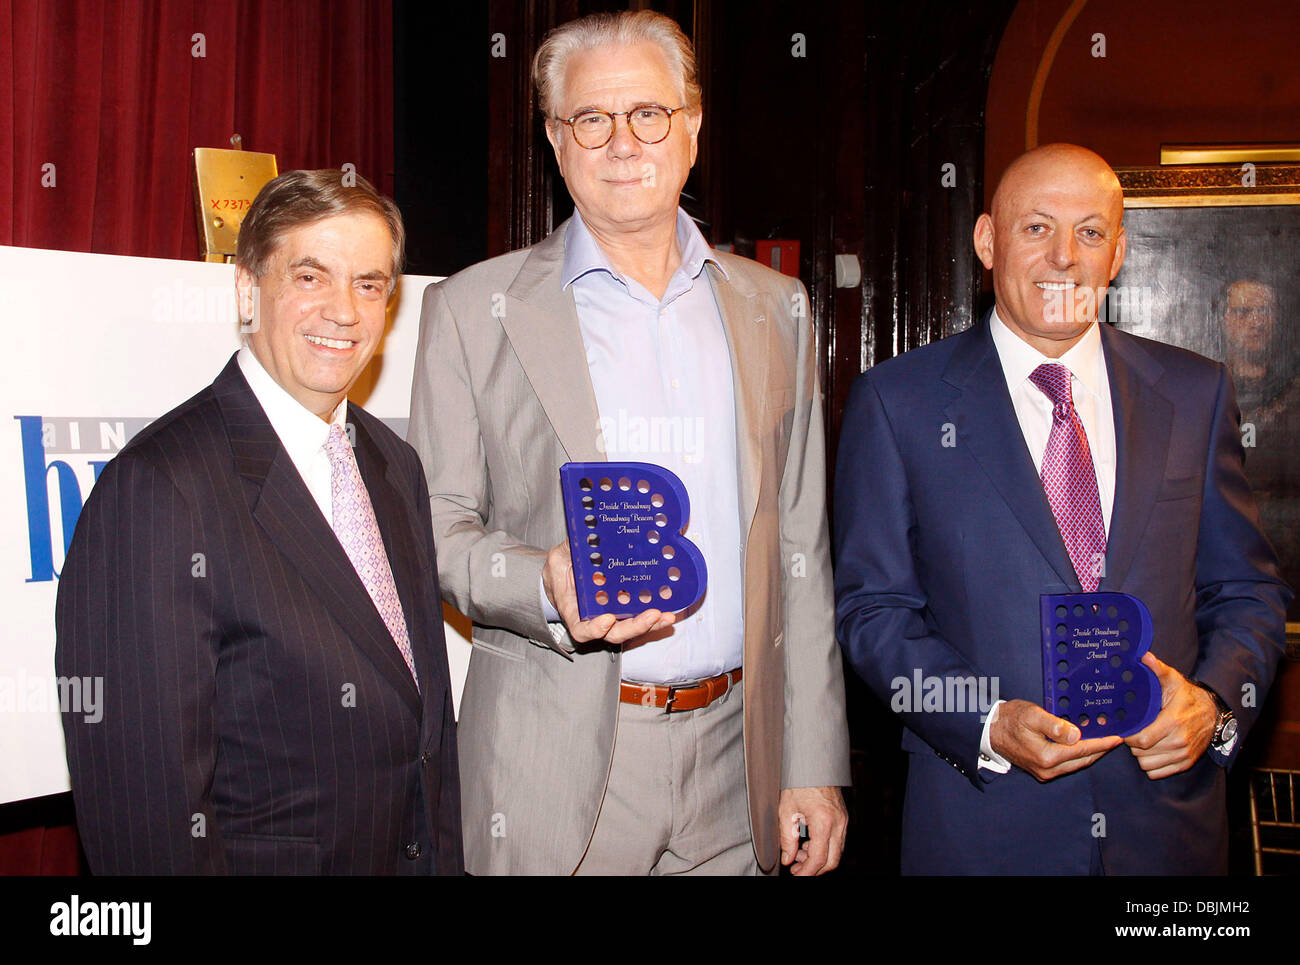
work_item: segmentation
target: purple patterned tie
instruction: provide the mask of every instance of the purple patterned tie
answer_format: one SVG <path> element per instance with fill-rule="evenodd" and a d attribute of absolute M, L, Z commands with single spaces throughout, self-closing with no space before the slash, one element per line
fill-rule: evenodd
<path fill-rule="evenodd" d="M 1070 370 L 1061 364 L 1041 364 L 1028 378 L 1053 402 L 1053 422 L 1042 464 L 1041 475 L 1043 486 L 1073 566 L 1084 591 L 1093 593 L 1097 589 L 1106 547 L 1106 535 L 1095 472 L 1085 431 L 1073 404 Z"/>
<path fill-rule="evenodd" d="M 330 429 L 325 448 L 332 467 L 332 506 L 334 531 L 394 640 L 419 687 L 404 614 L 368 493 L 360 474 L 352 447 L 342 426 L 334 423 Z"/>

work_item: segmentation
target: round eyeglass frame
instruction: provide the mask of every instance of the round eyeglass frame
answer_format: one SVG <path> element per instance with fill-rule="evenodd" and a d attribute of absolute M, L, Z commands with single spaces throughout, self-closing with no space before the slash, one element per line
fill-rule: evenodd
<path fill-rule="evenodd" d="M 660 104 L 648 103 L 635 106 L 627 111 L 613 112 L 596 109 L 583 110 L 567 119 L 558 117 L 553 118 L 558 122 L 568 126 L 575 142 L 580 147 L 587 150 L 598 150 L 606 146 L 613 137 L 616 130 L 616 117 L 624 116 L 629 130 L 636 139 L 644 144 L 656 144 L 666 140 L 671 133 L 672 116 L 687 109 L 685 105 L 677 108 L 668 108 Z M 643 139 L 630 124 L 630 116 L 633 112 L 650 106 L 663 111 L 668 115 L 668 127 L 663 136 L 654 140 Z M 575 120 L 581 116 L 594 113 L 603 115 L 609 118 L 610 122 L 609 136 L 599 144 L 589 147 L 578 140 L 574 124 Z"/>

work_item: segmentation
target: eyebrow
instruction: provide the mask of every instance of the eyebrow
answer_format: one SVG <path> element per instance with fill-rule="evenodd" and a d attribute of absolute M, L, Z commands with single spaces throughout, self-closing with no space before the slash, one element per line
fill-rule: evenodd
<path fill-rule="evenodd" d="M 1043 219 L 1053 221 L 1060 220 L 1054 215 L 1036 209 L 1024 216 L 1027 219 Z M 1077 225 L 1096 220 L 1107 222 L 1106 216 L 1100 212 L 1093 212 L 1074 222 Z"/>
<path fill-rule="evenodd" d="M 588 104 L 576 108 L 567 116 L 572 117 L 585 112 L 592 111 L 600 111 L 608 113 L 627 113 L 625 112 L 612 112 L 607 109 L 594 104 Z M 657 100 L 645 100 L 636 102 L 627 110 L 634 110 L 641 107 L 653 106 L 658 107 L 665 106 Z"/>
<path fill-rule="evenodd" d="M 328 274 L 330 273 L 327 267 L 311 256 L 304 256 L 291 263 L 288 267 L 291 271 L 300 268 L 304 267 Z"/>
<path fill-rule="evenodd" d="M 300 268 L 308 268 L 326 274 L 332 274 L 328 268 L 312 256 L 305 256 L 298 259 L 288 266 L 290 271 Z M 381 270 L 373 269 L 354 276 L 353 280 L 375 280 L 390 281 L 390 274 Z"/>

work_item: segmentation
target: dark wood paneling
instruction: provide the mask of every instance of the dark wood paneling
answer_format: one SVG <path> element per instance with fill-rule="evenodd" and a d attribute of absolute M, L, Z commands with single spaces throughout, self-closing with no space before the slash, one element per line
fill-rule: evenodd
<path fill-rule="evenodd" d="M 835 311 L 828 339 L 827 409 L 830 436 L 834 450 L 849 387 L 859 372 L 882 360 L 967 327 L 976 315 L 982 273 L 970 241 L 983 196 L 983 140 L 985 95 L 997 42 L 1014 6 L 1013 0 L 958 5 L 932 2 L 879 5 L 872 10 L 860 45 L 864 92 L 859 102 L 842 105 L 842 125 L 861 125 L 863 143 L 860 164 L 863 204 L 861 312 L 856 322 L 849 312 Z M 855 189 L 845 184 L 853 165 L 845 159 L 837 176 L 838 189 L 847 196 Z M 945 165 L 951 164 L 952 185 L 944 184 Z"/>
<path fill-rule="evenodd" d="M 395 0 L 393 7 L 394 62 L 394 198 L 402 211 L 407 230 L 407 272 L 420 274 L 447 275 L 488 257 L 486 205 L 489 179 L 485 164 L 489 129 L 488 74 L 490 64 L 487 10 L 477 4 L 432 5 L 422 0 Z"/>

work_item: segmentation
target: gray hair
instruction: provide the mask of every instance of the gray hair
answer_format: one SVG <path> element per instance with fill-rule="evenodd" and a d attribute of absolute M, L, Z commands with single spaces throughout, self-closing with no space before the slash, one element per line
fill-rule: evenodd
<path fill-rule="evenodd" d="M 262 277 L 273 254 L 289 231 L 337 215 L 349 213 L 372 213 L 385 222 L 392 238 L 393 265 L 388 294 L 392 294 L 404 264 L 405 232 L 400 212 L 392 200 L 383 196 L 364 178 L 354 173 L 349 177 L 338 169 L 288 171 L 269 181 L 258 193 L 240 227 L 237 244 L 235 263 L 256 278 Z"/>
<path fill-rule="evenodd" d="M 651 10 L 595 14 L 563 24 L 548 33 L 534 57 L 532 73 L 540 110 L 550 123 L 556 116 L 557 100 L 563 85 L 566 63 L 573 53 L 608 45 L 633 45 L 652 42 L 659 47 L 677 81 L 683 104 L 692 114 L 699 111 L 702 101 L 694 50 L 690 41 L 672 18 Z"/>

